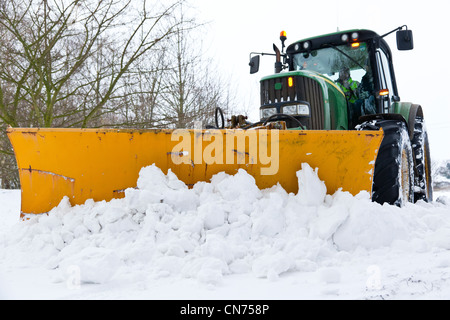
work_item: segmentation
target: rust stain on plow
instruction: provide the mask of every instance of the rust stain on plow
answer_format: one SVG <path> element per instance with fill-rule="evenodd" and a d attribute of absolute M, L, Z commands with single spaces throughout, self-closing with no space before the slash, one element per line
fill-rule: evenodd
<path fill-rule="evenodd" d="M 30 168 L 24 169 L 19 169 L 22 171 L 27 171 L 31 173 L 35 172 L 36 173 L 53 176 L 58 177 L 71 182 L 75 182 L 75 180 L 76 179 L 65 176 L 51 172 L 34 169 Z"/>
<path fill-rule="evenodd" d="M 232 151 L 237 154 L 240 155 L 245 155 L 250 156 L 249 152 L 241 152 L 235 149 L 232 150 Z"/>
<path fill-rule="evenodd" d="M 122 189 L 120 190 L 113 190 L 114 198 L 120 199 L 125 197 L 125 193 L 126 189 Z"/>
<path fill-rule="evenodd" d="M 181 156 L 179 157 L 187 156 L 188 154 L 188 152 L 184 151 L 180 151 L 182 152 L 167 152 L 167 155 L 172 155 Z"/>
<path fill-rule="evenodd" d="M 30 166 L 23 168 L 19 168 L 19 174 L 21 183 L 22 193 L 21 214 L 31 214 L 48 212 L 54 207 L 58 206 L 64 196 L 68 197 L 71 204 L 74 205 L 76 199 L 79 194 L 75 192 L 76 183 L 76 179 L 49 171 L 34 169 Z M 63 196 L 59 197 L 55 197 L 54 194 Z M 32 190 L 32 192 L 24 192 L 27 190 Z M 46 205 L 44 209 L 41 208 L 42 205 Z M 84 192 L 81 189 L 81 194 Z"/>

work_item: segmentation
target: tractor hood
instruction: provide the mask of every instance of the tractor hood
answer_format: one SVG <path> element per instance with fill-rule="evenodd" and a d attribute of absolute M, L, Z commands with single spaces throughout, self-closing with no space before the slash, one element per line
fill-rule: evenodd
<path fill-rule="evenodd" d="M 347 109 L 345 95 L 333 81 L 327 77 L 317 72 L 302 70 L 276 74 L 262 78 L 260 82 L 261 88 L 261 118 L 264 119 L 269 113 L 286 113 L 288 109 L 290 113 L 294 112 L 291 106 L 303 106 L 301 110 L 309 109 L 309 112 L 298 112 L 298 115 L 290 114 L 298 116 L 307 129 L 314 130 L 324 130 L 347 129 L 348 123 L 346 112 L 342 112 Z"/>

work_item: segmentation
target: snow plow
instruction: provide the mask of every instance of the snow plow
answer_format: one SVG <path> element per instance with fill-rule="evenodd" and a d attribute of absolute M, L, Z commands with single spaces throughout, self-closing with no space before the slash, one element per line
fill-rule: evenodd
<path fill-rule="evenodd" d="M 376 155 L 383 137 L 383 133 L 332 131 L 325 132 L 277 130 L 152 130 L 38 129 L 9 129 L 8 134 L 17 152 L 17 158 L 22 188 L 22 213 L 45 213 L 57 206 L 64 196 L 68 197 L 73 205 L 82 204 L 90 198 L 97 201 L 123 197 L 125 189 L 135 187 L 141 168 L 154 164 L 166 173 L 170 169 L 189 187 L 200 181 L 208 181 L 219 172 L 234 174 L 241 168 L 253 175 L 259 188 L 269 188 L 278 183 L 289 192 L 297 192 L 298 188 L 296 173 L 305 161 L 319 168 L 319 175 L 326 183 L 331 193 L 341 188 L 356 194 L 363 190 L 370 191 Z M 288 153 L 289 157 L 279 156 Z"/>
<path fill-rule="evenodd" d="M 48 212 L 67 196 L 72 205 L 82 204 L 89 199 L 97 201 L 123 197 L 126 189 L 135 187 L 140 168 L 154 164 L 165 172 L 171 170 L 189 187 L 200 181 L 208 181 L 219 172 L 234 174 L 242 168 L 253 176 L 258 187 L 264 189 L 279 184 L 288 192 L 298 192 L 297 174 L 303 162 L 318 170 L 319 177 L 326 185 L 329 195 L 340 189 L 355 194 L 366 190 L 375 202 L 399 205 L 420 200 L 432 201 L 429 146 L 421 105 L 400 101 L 395 80 L 391 51 L 383 38 L 397 30 L 398 50 L 409 50 L 413 48 L 412 32 L 401 27 L 382 36 L 368 30 L 349 30 L 298 41 L 285 48 L 286 34 L 281 34 L 282 52 L 274 45 L 274 53 L 251 54 L 250 61 L 251 74 L 258 72 L 261 54 L 276 56 L 275 74 L 260 79 L 261 89 L 260 121 L 251 124 L 242 116 L 234 116 L 226 123 L 222 111 L 217 108 L 215 125 L 205 129 L 185 130 L 53 129 L 8 128 L 7 133 L 15 151 L 22 189 L 22 214 L 36 214 Z M 349 83 L 345 76 L 353 78 Z"/>

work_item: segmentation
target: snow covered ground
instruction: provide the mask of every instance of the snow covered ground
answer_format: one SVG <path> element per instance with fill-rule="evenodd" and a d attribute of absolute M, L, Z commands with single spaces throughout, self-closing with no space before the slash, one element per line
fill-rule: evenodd
<path fill-rule="evenodd" d="M 199 183 L 190 190 L 171 173 L 165 175 L 157 168 L 152 166 L 142 169 L 137 189 L 128 189 L 124 199 L 95 203 L 89 200 L 82 206 L 71 207 L 66 199 L 47 216 L 32 217 L 29 221 L 19 221 L 20 191 L 0 191 L 0 299 L 112 299 L 221 300 L 380 299 L 450 299 L 450 193 L 435 193 L 435 202 L 428 204 L 423 202 L 402 208 L 372 203 L 366 192 L 354 197 L 344 192 L 328 195 L 316 172 L 306 164 L 299 173 L 299 194 L 288 194 L 279 186 L 259 191 L 251 177 L 244 170 L 233 176 L 221 174 L 215 176 L 210 183 Z"/>

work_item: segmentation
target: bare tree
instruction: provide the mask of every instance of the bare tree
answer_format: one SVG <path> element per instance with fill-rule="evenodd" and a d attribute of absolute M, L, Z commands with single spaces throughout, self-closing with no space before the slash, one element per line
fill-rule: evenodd
<path fill-rule="evenodd" d="M 10 92 L 5 92 L 4 84 L 0 88 L 0 119 L 11 126 L 30 125 L 43 127 L 60 126 L 91 126 L 104 112 L 109 112 L 118 105 L 110 102 L 123 96 L 122 79 L 138 59 L 150 51 L 178 28 L 179 23 L 170 17 L 182 0 L 166 5 L 153 6 L 149 10 L 147 1 L 139 1 L 140 6 L 130 0 L 74 0 L 70 1 L 58 0 L 24 0 L 22 1 L 4 1 L 0 13 L 0 27 L 9 40 L 10 47 L 1 49 L 3 63 L 0 70 L 0 79 L 11 86 Z M 19 109 L 26 114 L 19 118 Z"/>
<path fill-rule="evenodd" d="M 185 28 L 176 28 L 173 36 L 169 39 L 166 56 L 170 66 L 164 74 L 161 97 L 162 101 L 158 106 L 158 112 L 160 116 L 160 121 L 165 127 L 180 128 L 192 128 L 197 120 L 206 123 L 211 120 L 217 107 L 228 110 L 234 99 L 229 90 L 229 84 L 220 77 L 214 69 L 214 64 L 211 59 L 205 59 L 198 37 L 192 37 L 201 31 L 202 24 L 189 24 L 192 28 L 186 27 L 186 23 L 181 23 Z M 178 21 L 185 22 L 183 10 L 181 6 Z"/>
<path fill-rule="evenodd" d="M 110 127 L 124 127 L 141 129 L 158 127 L 159 116 L 157 111 L 160 98 L 162 84 L 163 74 L 167 67 L 167 63 L 165 60 L 165 45 L 157 50 L 153 50 L 151 54 L 143 57 L 136 62 L 131 71 L 126 74 L 122 79 L 123 85 L 123 96 L 119 99 L 121 107 L 105 119 L 104 125 Z"/>

